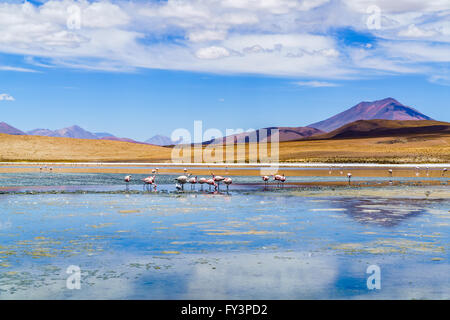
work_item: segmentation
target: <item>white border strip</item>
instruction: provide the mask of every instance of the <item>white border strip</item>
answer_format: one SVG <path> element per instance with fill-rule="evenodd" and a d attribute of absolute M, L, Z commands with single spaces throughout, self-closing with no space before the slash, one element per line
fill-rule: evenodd
<path fill-rule="evenodd" d="M 141 163 L 119 162 L 0 162 L 0 165 L 15 165 L 19 166 L 26 165 L 39 165 L 56 166 L 60 165 L 69 166 L 77 166 L 81 165 L 88 166 L 148 166 L 152 167 L 163 166 L 209 167 L 254 167 L 255 169 L 269 167 L 296 167 L 300 168 L 305 167 L 323 167 L 327 168 L 358 167 L 395 167 L 414 168 L 418 167 L 423 168 L 429 167 L 430 168 L 450 168 L 450 163 L 439 164 L 435 163 L 405 164 L 390 164 L 368 163 L 173 163 L 169 162 L 157 163 Z"/>

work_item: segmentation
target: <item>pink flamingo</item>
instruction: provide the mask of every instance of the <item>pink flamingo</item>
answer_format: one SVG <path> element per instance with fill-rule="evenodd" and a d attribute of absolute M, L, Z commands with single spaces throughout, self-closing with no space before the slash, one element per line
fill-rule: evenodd
<path fill-rule="evenodd" d="M 282 176 L 280 175 L 273 175 L 273 180 L 277 182 L 277 186 L 279 187 L 282 179 Z"/>
<path fill-rule="evenodd" d="M 203 190 L 203 184 L 206 183 L 207 183 L 207 179 L 203 177 L 199 179 L 198 182 L 201 186 L 201 190 Z"/>
<path fill-rule="evenodd" d="M 263 180 L 265 184 L 265 189 L 267 187 L 269 179 L 269 176 L 265 175 L 266 176 L 262 176 L 262 180 Z"/>
<path fill-rule="evenodd" d="M 225 178 L 221 176 L 215 176 L 212 172 L 212 175 L 213 181 L 217 183 L 217 188 L 220 189 L 220 182 L 224 180 Z"/>
<path fill-rule="evenodd" d="M 223 182 L 227 187 L 227 194 L 229 190 L 229 185 L 233 184 L 232 183 L 232 179 L 228 177 L 226 177 L 223 181 Z"/>
<path fill-rule="evenodd" d="M 124 180 L 126 184 L 126 190 L 129 190 L 129 183 L 131 180 L 131 175 L 126 175 L 128 176 L 125 176 Z"/>
<path fill-rule="evenodd" d="M 283 186 L 284 188 L 284 182 L 285 184 L 286 178 L 284 174 L 281 176 L 280 182 L 281 182 Z"/>
<path fill-rule="evenodd" d="M 350 173 L 347 174 L 348 180 L 349 185 L 351 182 L 352 174 Z"/>
<path fill-rule="evenodd" d="M 214 187 L 216 191 L 218 187 L 218 184 L 213 180 L 215 179 L 210 178 L 212 179 L 208 179 L 206 182 L 209 186 L 209 190 L 211 190 L 211 186 L 215 186 Z"/>
<path fill-rule="evenodd" d="M 188 181 L 191 185 L 191 189 L 195 188 L 195 184 L 197 184 L 198 180 L 197 181 L 197 176 L 193 177 L 190 177 Z"/>
<path fill-rule="evenodd" d="M 178 177 L 173 180 L 176 180 L 178 185 L 181 185 L 181 190 L 184 190 L 184 184 L 188 182 L 188 176 L 184 175 L 182 175 Z M 188 169 L 184 169 L 186 173 L 187 170 Z"/>
<path fill-rule="evenodd" d="M 157 185 L 155 183 L 155 176 L 151 176 L 147 177 L 143 179 L 144 183 L 144 189 L 147 184 L 147 189 L 150 185 L 154 184 L 154 188 L 156 191 L 156 187 Z"/>

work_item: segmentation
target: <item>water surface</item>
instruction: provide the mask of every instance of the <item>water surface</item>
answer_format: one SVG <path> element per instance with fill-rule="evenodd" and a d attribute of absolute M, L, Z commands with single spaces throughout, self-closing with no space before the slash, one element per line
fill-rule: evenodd
<path fill-rule="evenodd" d="M 263 299 L 381 299 L 450 299 L 449 260 L 450 193 L 445 178 L 433 185 L 402 180 L 400 185 L 361 187 L 357 186 L 264 188 L 256 177 L 232 177 L 236 183 L 228 192 L 213 193 L 186 188 L 186 192 L 176 193 L 173 187 L 173 176 L 158 176 L 158 192 L 144 192 L 137 175 L 127 191 L 122 179 L 123 175 L 109 174 L 24 173 L 0 175 L 0 185 L 3 189 L 0 199 L 0 299 L 24 298 L 29 299 Z M 67 269 L 71 265 L 79 266 L 82 273 L 81 290 L 69 290 L 66 285 Z M 367 268 L 372 264 L 381 268 L 381 290 L 367 289 Z M 321 181 L 332 177 L 297 177 L 298 181 Z M 386 178 L 361 178 L 365 180 L 384 182 Z"/>

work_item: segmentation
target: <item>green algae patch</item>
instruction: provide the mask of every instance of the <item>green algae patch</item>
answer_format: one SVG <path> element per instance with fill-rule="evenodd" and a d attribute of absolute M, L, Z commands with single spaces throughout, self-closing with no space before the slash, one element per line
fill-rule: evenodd
<path fill-rule="evenodd" d="M 90 225 L 90 227 L 96 229 L 108 227 L 113 225 L 115 223 L 100 223 L 102 224 L 94 225 Z"/>
<path fill-rule="evenodd" d="M 331 246 L 331 250 L 341 251 L 348 254 L 363 253 L 377 254 L 400 253 L 406 254 L 407 253 L 441 253 L 445 252 L 445 248 L 433 242 L 423 242 L 404 239 L 382 239 L 365 243 L 345 243 Z"/>
<path fill-rule="evenodd" d="M 439 257 L 435 257 L 430 260 L 432 261 L 443 261 L 444 259 Z"/>
<path fill-rule="evenodd" d="M 117 212 L 124 214 L 135 213 L 139 213 L 142 211 L 138 210 L 120 210 Z"/>

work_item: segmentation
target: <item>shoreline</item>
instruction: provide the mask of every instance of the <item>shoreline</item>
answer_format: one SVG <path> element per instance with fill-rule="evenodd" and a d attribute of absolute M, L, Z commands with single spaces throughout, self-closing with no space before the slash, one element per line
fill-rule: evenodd
<path fill-rule="evenodd" d="M 280 164 L 280 166 L 271 166 L 267 164 L 200 164 L 176 163 L 172 164 L 162 163 L 150 163 L 146 164 L 138 163 L 43 163 L 0 163 L 0 173 L 40 173 L 44 174 L 73 173 L 92 173 L 127 174 L 144 174 L 153 175 L 152 170 L 159 167 L 158 174 L 165 175 L 180 175 L 185 173 L 184 169 L 194 176 L 209 176 L 213 174 L 225 176 L 257 176 L 277 174 L 283 174 L 287 177 L 332 177 L 338 179 L 347 179 L 347 173 L 351 173 L 354 179 L 360 177 L 407 178 L 450 178 L 450 172 L 443 172 L 444 168 L 450 168 L 450 164 L 440 165 L 433 164 L 418 166 L 414 164 L 407 165 L 347 164 Z M 392 169 L 392 176 L 387 170 Z"/>
<path fill-rule="evenodd" d="M 162 166 L 185 167 L 205 166 L 216 167 L 300 167 L 358 167 L 399 167 L 412 168 L 419 167 L 442 168 L 450 168 L 450 163 L 406 163 L 402 164 L 396 163 L 373 163 L 347 162 L 343 163 L 337 162 L 333 163 L 321 162 L 298 162 L 294 163 L 290 162 L 272 163 L 184 163 L 162 162 L 93 162 L 41 161 L 34 161 L 30 162 L 26 161 L 6 161 L 4 162 L 0 162 L 0 166 L 17 165 L 15 166 L 26 165 L 65 165 L 72 166 L 76 165 L 93 166 L 115 166 L 119 165 L 124 166 Z"/>

